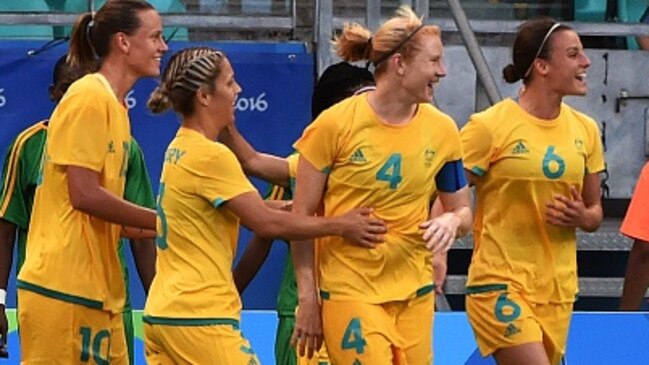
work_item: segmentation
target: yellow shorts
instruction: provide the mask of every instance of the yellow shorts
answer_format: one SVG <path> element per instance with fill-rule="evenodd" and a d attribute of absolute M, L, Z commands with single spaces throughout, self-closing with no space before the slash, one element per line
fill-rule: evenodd
<path fill-rule="evenodd" d="M 257 365 L 260 363 L 249 343 L 243 336 L 237 325 L 222 324 L 212 325 L 179 325 L 153 324 L 147 323 L 145 318 L 144 329 L 145 355 L 148 364 L 156 365 L 187 364 Z"/>
<path fill-rule="evenodd" d="M 492 354 L 498 349 L 510 347 L 527 343 L 539 342 L 543 344 L 551 364 L 559 364 L 565 352 L 569 328 L 573 307 L 573 303 L 554 303 L 544 304 L 532 303 L 518 293 L 499 290 L 470 294 L 466 298 L 466 312 L 481 353 L 485 357 Z"/>
<path fill-rule="evenodd" d="M 432 364 L 433 355 L 432 346 L 432 336 L 434 305 L 434 295 L 429 293 L 410 300 L 375 304 L 329 300 L 323 300 L 322 307 L 325 341 L 331 362 L 335 364 L 351 364 L 358 360 L 361 364 L 384 365 L 421 365 Z"/>
<path fill-rule="evenodd" d="M 324 344 L 318 351 L 314 353 L 313 357 L 310 359 L 305 356 L 301 357 L 297 354 L 297 365 L 331 365 L 328 354 L 326 350 L 326 346 Z"/>
<path fill-rule="evenodd" d="M 23 364 L 128 364 L 129 360 L 124 332 L 122 313 L 115 314 L 105 311 L 91 308 L 41 295 L 28 290 L 18 289 L 18 298 L 19 302 L 18 311 L 19 331 Z"/>

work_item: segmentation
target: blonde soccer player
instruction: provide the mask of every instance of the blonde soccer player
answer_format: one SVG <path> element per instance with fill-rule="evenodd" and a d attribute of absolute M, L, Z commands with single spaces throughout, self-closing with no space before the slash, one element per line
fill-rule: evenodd
<path fill-rule="evenodd" d="M 335 215 L 353 206 L 373 205 L 375 215 L 385 221 L 388 228 L 384 244 L 370 250 L 355 248 L 342 237 L 325 237 L 318 242 L 318 262 L 315 266 L 312 246 L 302 244 L 291 247 L 298 283 L 299 308 L 293 337 L 300 353 L 311 353 L 320 346 L 322 332 L 332 364 L 431 364 L 433 356 L 432 345 L 434 290 L 431 255 L 448 250 L 454 239 L 468 232 L 471 222 L 468 189 L 463 170 L 460 137 L 454 121 L 431 104 L 435 85 L 446 75 L 440 29 L 433 25 L 425 25 L 410 8 L 404 6 L 374 33 L 357 24 L 346 25 L 333 44 L 339 57 L 347 61 L 367 60 L 374 65 L 375 89 L 349 98 L 324 111 L 305 131 L 295 145 L 300 154 L 293 208 L 297 214 L 313 215 L 322 201 L 325 216 Z M 437 193 L 446 212 L 437 217 L 430 219 L 430 204 Z M 318 295 L 322 298 L 322 310 L 319 303 Z"/>

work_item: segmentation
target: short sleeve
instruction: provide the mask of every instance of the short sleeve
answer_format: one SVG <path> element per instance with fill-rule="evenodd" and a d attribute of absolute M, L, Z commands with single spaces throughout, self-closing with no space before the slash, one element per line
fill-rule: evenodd
<path fill-rule="evenodd" d="M 601 139 L 599 129 L 597 125 L 594 120 L 590 120 L 589 128 L 589 137 L 590 141 L 589 146 L 590 146 L 586 162 L 586 169 L 587 173 L 597 173 L 602 171 L 605 169 L 605 165 L 602 142 Z"/>
<path fill-rule="evenodd" d="M 647 163 L 642 170 L 636 186 L 627 212 L 620 229 L 621 233 L 632 238 L 649 242 L 649 163 Z"/>
<path fill-rule="evenodd" d="M 493 138 L 491 133 L 482 121 L 472 116 L 468 123 L 461 129 L 460 134 L 461 144 L 464 155 L 464 168 L 479 176 L 483 176 L 487 173 L 494 151 Z"/>
<path fill-rule="evenodd" d="M 306 128 L 301 137 L 294 145 L 295 149 L 318 170 L 324 173 L 328 173 L 333 165 L 337 154 L 340 129 L 330 108 L 322 113 L 313 123 Z"/>
<path fill-rule="evenodd" d="M 3 171 L 2 172 L 2 179 L 0 182 L 0 218 L 10 222 L 15 225 L 25 229 L 27 228 L 29 221 L 28 201 L 26 195 L 26 182 L 23 181 L 24 174 L 21 174 L 22 166 L 23 162 L 21 156 L 21 145 L 14 141 L 9 147 L 5 154 Z"/>
<path fill-rule="evenodd" d="M 206 154 L 203 161 L 207 164 L 200 170 L 207 172 L 197 184 L 198 194 L 211 202 L 215 207 L 219 207 L 224 203 L 242 194 L 257 190 L 247 178 L 234 154 L 224 146 Z"/>
<path fill-rule="evenodd" d="M 0 183 L 0 217 L 23 229 L 28 229 L 35 192 L 40 174 L 41 163 L 45 141 L 47 134 L 45 123 L 39 122 L 31 127 L 26 129 L 17 136 L 6 151 L 2 176 Z"/>
<path fill-rule="evenodd" d="M 74 93 L 63 99 L 53 114 L 50 123 L 50 130 L 48 138 L 47 150 L 51 162 L 58 165 L 69 165 L 83 167 L 98 172 L 102 171 L 107 154 L 110 150 L 109 131 L 106 100 L 96 93 L 87 92 L 83 89 L 77 89 Z"/>

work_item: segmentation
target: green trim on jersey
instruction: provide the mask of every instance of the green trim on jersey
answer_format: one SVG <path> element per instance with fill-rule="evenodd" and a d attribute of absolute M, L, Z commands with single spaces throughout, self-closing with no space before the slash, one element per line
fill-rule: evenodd
<path fill-rule="evenodd" d="M 430 293 L 434 291 L 435 287 L 435 284 L 429 284 L 431 285 L 426 285 L 418 289 L 415 293 L 415 297 L 421 297 Z M 329 291 L 320 290 L 320 296 L 322 300 L 329 300 L 331 295 Z"/>
<path fill-rule="evenodd" d="M 507 291 L 509 285 L 505 284 L 488 284 L 486 285 L 485 285 L 466 286 L 466 294 L 476 294 L 497 291 Z"/>
<path fill-rule="evenodd" d="M 435 284 L 430 284 L 432 285 L 427 285 L 420 288 L 416 291 L 416 297 L 420 297 L 430 293 L 434 291 L 435 287 Z"/>
<path fill-rule="evenodd" d="M 229 318 L 181 318 L 161 317 L 144 315 L 142 319 L 144 323 L 155 325 L 182 326 L 200 326 L 223 325 L 227 325 L 231 326 L 236 330 L 240 329 L 238 320 Z"/>
<path fill-rule="evenodd" d="M 75 304 L 77 304 L 94 309 L 99 309 L 100 311 L 103 307 L 103 302 L 90 299 L 74 295 L 68 294 L 53 290 L 34 284 L 26 282 L 21 280 L 17 280 L 17 287 L 21 289 L 26 290 L 51 298 Z"/>

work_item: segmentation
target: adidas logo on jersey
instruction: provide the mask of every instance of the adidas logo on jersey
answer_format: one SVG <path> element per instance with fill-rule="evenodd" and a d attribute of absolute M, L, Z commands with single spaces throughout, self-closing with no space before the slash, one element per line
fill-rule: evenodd
<path fill-rule="evenodd" d="M 513 154 L 524 154 L 529 153 L 529 151 L 525 145 L 523 140 L 518 140 L 516 146 L 513 148 L 512 153 Z"/>
<path fill-rule="evenodd" d="M 349 161 L 353 163 L 366 163 L 367 161 L 363 153 L 361 148 L 358 148 L 357 150 L 353 152 L 351 156 L 349 157 Z"/>
<path fill-rule="evenodd" d="M 516 334 L 521 332 L 521 330 L 512 323 L 511 323 L 507 326 L 504 336 L 508 338 Z"/>

